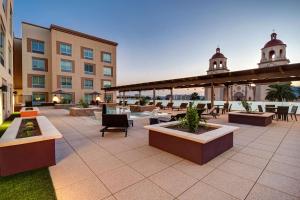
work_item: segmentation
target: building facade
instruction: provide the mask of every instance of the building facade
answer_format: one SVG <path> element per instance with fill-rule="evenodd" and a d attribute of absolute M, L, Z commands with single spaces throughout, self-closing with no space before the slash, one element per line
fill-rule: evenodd
<path fill-rule="evenodd" d="M 19 103 L 26 103 L 31 102 L 34 104 L 40 104 L 45 102 L 78 103 L 81 99 L 87 102 L 91 102 L 92 100 L 111 101 L 116 98 L 114 93 L 109 93 L 105 94 L 100 88 L 114 86 L 116 83 L 116 48 L 118 44 L 114 42 L 93 36 L 69 29 L 55 25 L 52 25 L 48 28 L 24 22 L 22 24 L 22 32 L 21 45 L 18 45 L 18 39 L 15 40 L 16 46 L 22 49 L 15 48 L 14 53 L 21 52 L 21 66 L 16 66 L 21 76 L 22 88 L 15 88 L 20 95 L 17 98 Z"/>
<path fill-rule="evenodd" d="M 1 3 L 2 5 L 0 11 L 0 19 L 1 17 L 0 26 L 0 125 L 4 119 L 8 117 L 13 111 L 13 71 L 13 21 L 12 23 L 13 17 L 13 0 L 2 0 Z"/>
<path fill-rule="evenodd" d="M 277 39 L 277 34 L 272 32 L 271 36 L 271 40 L 267 42 L 261 50 L 261 58 L 260 63 L 257 64 L 259 68 L 276 66 L 281 65 L 288 64 L 290 61 L 286 57 L 286 45 L 281 40 Z M 271 83 L 266 84 L 249 85 L 235 85 L 229 86 L 228 98 L 233 101 L 248 100 L 264 101 L 266 96 L 268 87 Z M 206 74 L 212 74 L 228 72 L 229 70 L 227 66 L 227 58 L 220 52 L 220 48 L 217 48 L 215 53 L 209 61 L 209 68 Z M 226 87 L 216 86 L 214 90 L 215 91 L 214 98 L 216 100 L 226 100 Z M 205 96 L 207 100 L 211 99 L 211 88 L 205 88 Z"/>

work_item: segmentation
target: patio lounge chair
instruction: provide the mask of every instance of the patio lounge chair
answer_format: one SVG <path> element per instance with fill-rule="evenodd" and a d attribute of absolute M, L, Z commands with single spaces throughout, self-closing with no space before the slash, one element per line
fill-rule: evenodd
<path fill-rule="evenodd" d="M 197 109 L 204 109 L 205 108 L 205 104 L 199 103 L 197 105 Z"/>
<path fill-rule="evenodd" d="M 181 110 L 186 109 L 188 105 L 188 103 L 181 103 L 179 107 L 177 106 L 173 106 L 172 109 L 173 110 L 177 109 L 178 111 Z"/>
<path fill-rule="evenodd" d="M 125 137 L 127 137 L 127 130 L 129 126 L 129 122 L 127 116 L 127 114 L 103 114 L 102 117 L 102 126 L 105 126 L 99 131 L 102 132 L 102 137 L 104 137 L 104 133 L 107 132 L 115 132 L 120 131 L 125 132 Z"/>
<path fill-rule="evenodd" d="M 259 112 L 263 112 L 263 109 L 261 105 L 258 105 L 258 108 Z"/>
<path fill-rule="evenodd" d="M 214 117 L 212 118 L 217 118 L 217 113 L 214 111 L 216 111 L 216 107 L 214 106 L 210 109 L 209 109 L 207 113 L 202 113 L 201 115 L 209 116 L 210 115 Z"/>
<path fill-rule="evenodd" d="M 276 111 L 277 116 L 277 120 L 280 119 L 286 121 L 288 121 L 288 115 L 289 107 L 287 106 L 278 106 L 277 109 L 277 113 Z"/>
<path fill-rule="evenodd" d="M 165 106 L 162 105 L 162 108 L 165 109 L 172 109 L 173 105 L 173 102 L 170 102 Z"/>
<path fill-rule="evenodd" d="M 291 112 L 289 113 L 291 117 L 292 121 L 293 119 L 293 115 L 295 118 L 297 122 L 297 115 L 296 117 L 297 113 L 296 115 L 298 107 L 299 106 L 292 106 Z"/>

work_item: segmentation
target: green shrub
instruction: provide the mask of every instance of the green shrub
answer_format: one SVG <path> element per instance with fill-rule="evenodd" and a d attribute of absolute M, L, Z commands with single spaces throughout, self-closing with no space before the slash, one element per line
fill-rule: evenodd
<path fill-rule="evenodd" d="M 248 103 L 247 100 L 242 100 L 241 103 L 244 108 L 246 111 L 247 112 L 251 112 L 252 111 L 251 104 L 252 103 Z"/>
<path fill-rule="evenodd" d="M 140 101 L 140 105 L 143 106 L 147 104 L 149 100 L 147 99 L 145 98 L 147 97 L 141 97 L 139 101 Z"/>
<path fill-rule="evenodd" d="M 81 108 L 88 108 L 89 106 L 89 104 L 81 99 L 80 98 L 79 105 Z"/>
<path fill-rule="evenodd" d="M 180 119 L 180 126 L 186 128 L 188 128 L 190 132 L 191 132 L 195 133 L 199 126 L 200 118 L 198 114 L 197 108 L 192 106 L 189 106 L 187 109 L 186 116 L 184 118 Z"/>

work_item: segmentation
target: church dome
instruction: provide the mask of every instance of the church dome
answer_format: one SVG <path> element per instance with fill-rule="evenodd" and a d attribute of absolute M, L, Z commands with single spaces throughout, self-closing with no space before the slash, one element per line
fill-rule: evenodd
<path fill-rule="evenodd" d="M 271 40 L 267 42 L 264 46 L 264 48 L 273 47 L 271 46 L 285 45 L 282 41 L 276 38 L 277 36 L 277 34 L 276 33 L 272 33 L 271 36 Z"/>
<path fill-rule="evenodd" d="M 225 58 L 225 56 L 221 53 L 220 52 L 220 48 L 217 48 L 216 51 L 217 52 L 213 55 L 211 59 L 220 58 Z"/>

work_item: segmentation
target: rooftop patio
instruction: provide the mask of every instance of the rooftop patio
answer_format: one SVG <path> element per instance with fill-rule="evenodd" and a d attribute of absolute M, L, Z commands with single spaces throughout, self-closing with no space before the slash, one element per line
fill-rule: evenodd
<path fill-rule="evenodd" d="M 148 119 L 136 119 L 133 127 L 129 128 L 127 137 L 120 133 L 108 133 L 102 138 L 100 133 L 101 123 L 92 117 L 70 117 L 67 110 L 49 109 L 41 109 L 41 114 L 47 116 L 50 120 L 59 130 L 63 134 L 64 138 L 57 141 L 56 150 L 57 165 L 49 168 L 56 193 L 58 199 L 173 199 L 223 199 L 300 199 L 300 157 L 299 153 L 300 147 L 300 122 L 292 121 L 275 121 L 267 127 L 261 127 L 238 124 L 232 124 L 241 128 L 234 134 L 234 147 L 211 161 L 204 165 L 199 165 L 152 147 L 148 146 L 148 131 L 142 127 L 149 124 Z M 226 115 L 222 115 L 216 119 L 210 119 L 209 122 L 216 122 L 222 124 L 228 124 Z"/>

